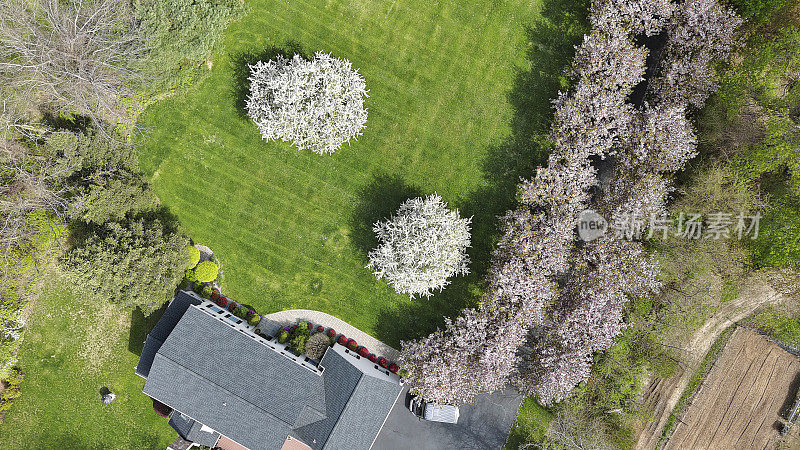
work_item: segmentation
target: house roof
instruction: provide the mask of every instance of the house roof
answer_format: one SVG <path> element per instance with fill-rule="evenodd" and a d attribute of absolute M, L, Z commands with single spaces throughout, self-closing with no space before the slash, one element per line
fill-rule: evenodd
<path fill-rule="evenodd" d="M 157 346 L 150 362 L 140 361 L 139 366 L 148 366 L 143 393 L 194 419 L 196 425 L 209 427 L 251 449 L 279 449 L 290 434 L 314 448 L 349 449 L 369 448 L 401 390 L 398 379 L 338 345 L 326 352 L 320 364 L 322 370 L 310 369 L 295 360 L 294 355 L 285 355 L 228 321 L 207 311 L 206 305 L 193 306 L 189 301 L 177 323 L 170 325 L 175 316 L 165 313 L 167 324 L 147 337 L 155 341 L 162 337 L 164 342 Z M 159 333 L 169 329 L 167 336 Z"/>
<path fill-rule="evenodd" d="M 164 341 L 169 335 L 187 310 L 192 305 L 197 305 L 201 304 L 201 300 L 191 295 L 184 291 L 179 291 L 170 303 L 163 315 L 154 327 L 148 334 L 140 356 L 140 360 L 136 368 L 136 373 L 142 377 L 147 378 L 154 358 Z"/>
<path fill-rule="evenodd" d="M 214 447 L 220 436 L 219 432 L 205 429 L 202 424 L 179 412 L 175 412 L 170 416 L 169 424 L 178 433 L 181 438 L 191 442 L 209 447 Z"/>
<path fill-rule="evenodd" d="M 336 345 L 326 352 L 320 364 L 325 368 L 323 375 L 325 387 L 325 398 L 328 417 L 320 421 L 295 429 L 293 435 L 314 449 L 369 449 L 396 400 L 402 388 L 392 377 L 377 369 L 367 359 L 359 357 L 342 346 Z"/>

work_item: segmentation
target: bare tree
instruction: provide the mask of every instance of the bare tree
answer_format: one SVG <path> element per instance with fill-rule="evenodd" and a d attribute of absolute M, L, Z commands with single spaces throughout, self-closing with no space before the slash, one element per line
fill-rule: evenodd
<path fill-rule="evenodd" d="M 49 104 L 57 110 L 85 115 L 97 123 L 104 120 L 114 122 L 124 121 L 125 113 L 119 102 L 121 98 L 130 96 L 135 85 L 141 79 L 136 68 L 145 47 L 129 14 L 130 4 L 124 0 L 36 0 L 32 1 L 12 0 L 0 10 L 0 77 L 6 85 L 20 93 L 28 104 Z"/>
<path fill-rule="evenodd" d="M 21 251 L 28 250 L 33 244 L 32 239 L 39 231 L 39 225 L 32 220 L 31 213 L 35 211 L 43 211 L 56 217 L 62 217 L 67 208 L 67 187 L 57 182 L 68 168 L 56 165 L 52 158 L 31 151 L 20 141 L 0 139 L 0 175 L 2 179 L 0 186 L 0 272 L 6 274 L 6 263 Z"/>

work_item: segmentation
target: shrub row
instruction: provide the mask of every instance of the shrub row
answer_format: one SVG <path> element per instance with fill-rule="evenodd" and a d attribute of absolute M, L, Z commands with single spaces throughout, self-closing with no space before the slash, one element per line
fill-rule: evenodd
<path fill-rule="evenodd" d="M 291 327 L 282 329 L 279 335 L 279 342 L 284 343 L 290 338 L 290 333 L 300 328 L 306 328 L 309 330 L 314 330 L 318 333 L 326 333 L 329 338 L 336 338 L 335 342 L 346 347 L 351 351 L 355 352 L 360 356 L 366 358 L 372 363 L 376 363 L 382 367 L 389 370 L 393 373 L 398 373 L 399 369 L 398 365 L 394 363 L 390 363 L 386 358 L 371 353 L 367 347 L 358 344 L 356 340 L 348 337 L 343 334 L 339 334 L 332 328 L 326 328 L 322 325 L 313 326 L 313 324 L 306 322 L 301 322 Z M 305 323 L 305 327 L 301 326 Z"/>
<path fill-rule="evenodd" d="M 222 295 L 218 289 L 212 289 L 207 297 L 221 307 L 226 308 L 235 316 L 245 320 L 252 326 L 256 326 L 261 320 L 261 315 L 256 312 L 255 309 L 247 305 L 241 305 L 233 301 Z"/>

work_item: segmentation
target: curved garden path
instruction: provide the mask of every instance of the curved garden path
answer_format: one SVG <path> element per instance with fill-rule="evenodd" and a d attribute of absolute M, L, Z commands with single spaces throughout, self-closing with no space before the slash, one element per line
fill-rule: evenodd
<path fill-rule="evenodd" d="M 647 411 L 652 411 L 653 417 L 639 434 L 635 449 L 654 449 L 658 444 L 666 423 L 686 388 L 693 373 L 702 361 L 712 345 L 724 330 L 750 315 L 762 306 L 782 301 L 781 295 L 772 288 L 761 281 L 754 279 L 752 284 L 745 287 L 738 297 L 722 305 L 700 328 L 695 331 L 683 350 L 683 359 L 687 362 L 682 371 L 667 379 L 657 378 L 652 379 L 644 394 L 643 405 Z"/>
<path fill-rule="evenodd" d="M 264 317 L 285 326 L 294 324 L 299 321 L 304 321 L 309 322 L 315 325 L 321 325 L 334 329 L 339 333 L 343 334 L 349 338 L 355 339 L 359 344 L 364 346 L 377 355 L 386 357 L 389 361 L 397 361 L 399 354 L 398 350 L 382 342 L 363 331 L 334 316 L 320 311 L 300 309 L 292 309 L 264 315 Z"/>

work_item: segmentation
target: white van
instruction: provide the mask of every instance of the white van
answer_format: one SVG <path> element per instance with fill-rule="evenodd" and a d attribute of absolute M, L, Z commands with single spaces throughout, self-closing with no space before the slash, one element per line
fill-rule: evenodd
<path fill-rule="evenodd" d="M 459 407 L 452 405 L 445 405 L 424 401 L 420 396 L 413 396 L 410 401 L 409 407 L 410 411 L 419 417 L 426 420 L 447 423 L 457 423 L 459 416 Z"/>

